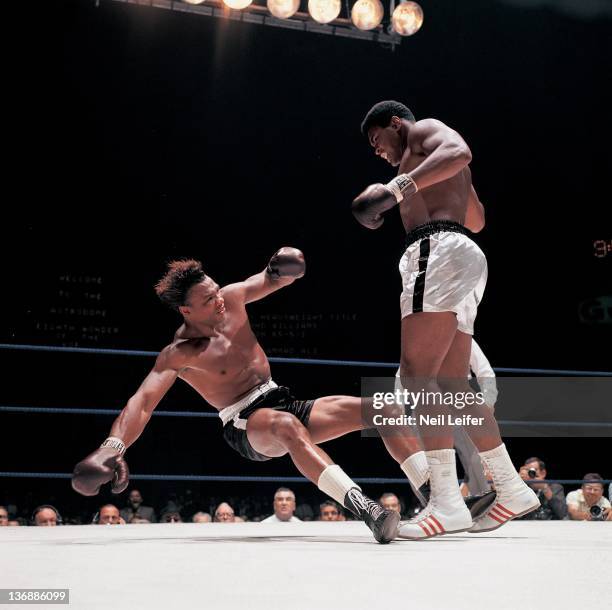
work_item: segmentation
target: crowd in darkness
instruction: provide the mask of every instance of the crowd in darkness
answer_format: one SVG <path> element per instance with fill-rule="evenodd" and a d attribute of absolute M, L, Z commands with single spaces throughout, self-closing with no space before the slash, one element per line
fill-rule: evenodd
<path fill-rule="evenodd" d="M 331 499 L 315 505 L 307 502 L 299 503 L 294 491 L 286 487 L 279 487 L 271 499 L 264 496 L 199 498 L 189 490 L 183 495 L 172 494 L 164 506 L 156 508 L 147 505 L 140 490 L 133 487 L 129 491 L 124 507 L 108 503 L 100 506 L 94 515 L 78 514 L 62 517 L 58 508 L 47 503 L 31 509 L 26 506 L 20 507 L 10 499 L 0 507 L 0 526 L 46 526 L 96 524 L 105 525 L 171 523 L 191 522 L 196 523 L 276 522 L 319 521 L 340 521 L 353 520 L 354 516 Z M 546 464 L 539 457 L 529 457 L 518 469 L 519 474 L 536 492 L 541 503 L 540 508 L 521 518 L 525 520 L 567 520 L 612 521 L 612 483 L 608 488 L 606 497 L 603 478 L 597 473 L 586 473 L 581 487 L 567 493 L 561 484 L 548 482 Z M 378 500 L 386 509 L 400 512 L 403 518 L 410 518 L 419 512 L 420 508 L 414 496 L 407 497 L 387 490 Z M 461 489 L 465 496 L 469 494 L 469 483 L 463 482 Z"/>

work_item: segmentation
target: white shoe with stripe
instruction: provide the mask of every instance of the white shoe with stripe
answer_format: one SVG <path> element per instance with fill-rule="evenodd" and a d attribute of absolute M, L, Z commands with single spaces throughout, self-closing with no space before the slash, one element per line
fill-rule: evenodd
<path fill-rule="evenodd" d="M 430 478 L 431 490 L 429 502 L 423 511 L 409 521 L 400 524 L 398 531 L 398 537 L 416 540 L 423 539 L 450 533 L 466 531 L 473 525 L 472 517 L 459 490 L 456 472 L 455 453 L 454 449 L 442 449 L 425 452 L 430 468 Z"/>
<path fill-rule="evenodd" d="M 523 483 L 521 487 L 515 487 L 512 493 L 508 492 L 498 491 L 498 495 L 496 500 L 485 514 L 475 520 L 474 524 L 469 530 L 470 533 L 476 533 L 492 531 L 500 527 L 511 520 L 529 513 L 536 509 L 540 506 L 540 502 L 533 490 Z"/>
<path fill-rule="evenodd" d="M 416 540 L 429 538 L 441 535 L 466 531 L 472 527 L 473 523 L 469 510 L 465 506 L 459 507 L 450 513 L 444 513 L 441 509 L 437 508 L 430 503 L 425 509 L 414 518 L 409 521 L 401 523 L 398 530 L 398 537 Z"/>

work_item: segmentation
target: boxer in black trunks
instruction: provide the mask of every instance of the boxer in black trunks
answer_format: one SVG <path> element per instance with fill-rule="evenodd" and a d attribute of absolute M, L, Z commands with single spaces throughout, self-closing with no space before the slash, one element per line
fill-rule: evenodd
<path fill-rule="evenodd" d="M 250 326 L 245 305 L 262 298 L 302 277 L 305 271 L 304 255 L 296 248 L 283 247 L 272 257 L 266 269 L 244 281 L 221 287 L 205 274 L 200 263 L 194 260 L 181 260 L 170 263 L 167 272 L 155 288 L 160 299 L 182 315 L 183 321 L 172 342 L 160 352 L 153 368 L 112 425 L 110 435 L 101 446 L 75 467 L 72 483 L 74 489 L 84 495 L 96 495 L 102 484 L 112 481 L 112 490 L 118 494 L 127 487 L 129 474 L 123 453 L 139 437 L 157 405 L 178 377 L 188 383 L 219 412 L 224 425 L 223 434 L 228 444 L 248 459 L 260 461 L 289 454 L 299 471 L 323 491 L 365 521 L 379 542 L 387 543 L 396 535 L 399 514 L 385 509 L 362 493 L 360 489 L 317 444 L 364 428 L 360 397 L 330 396 L 308 401 L 297 401 L 286 387 L 279 387 L 272 381 L 269 363 Z M 409 475 L 411 471 L 410 455 L 416 451 L 409 437 L 389 435 L 385 442 L 390 452 Z M 417 480 L 416 489 L 423 483 Z"/>

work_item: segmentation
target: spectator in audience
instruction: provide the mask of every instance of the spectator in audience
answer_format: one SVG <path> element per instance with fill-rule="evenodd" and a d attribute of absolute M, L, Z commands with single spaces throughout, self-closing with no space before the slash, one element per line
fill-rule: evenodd
<path fill-rule="evenodd" d="M 9 516 L 8 511 L 5 506 L 0 506 L 0 527 L 9 525 Z"/>
<path fill-rule="evenodd" d="M 214 513 L 214 522 L 231 523 L 236 522 L 234 510 L 227 502 L 221 502 L 217 507 Z"/>
<path fill-rule="evenodd" d="M 611 503 L 612 503 L 612 483 L 610 483 L 608 491 L 608 498 Z"/>
<path fill-rule="evenodd" d="M 56 526 L 61 523 L 61 518 L 56 508 L 50 505 L 41 505 L 35 509 L 32 515 L 32 525 L 39 526 Z"/>
<path fill-rule="evenodd" d="M 192 522 L 197 523 L 209 523 L 213 520 L 210 514 L 202 511 L 199 511 L 192 516 Z"/>
<path fill-rule="evenodd" d="M 390 492 L 386 492 L 382 494 L 378 502 L 387 510 L 392 510 L 397 512 L 401 514 L 402 510 L 401 503 L 398 497 L 394 493 Z"/>
<path fill-rule="evenodd" d="M 280 522 L 299 522 L 301 520 L 294 516 L 296 505 L 295 495 L 292 490 L 282 487 L 275 492 L 273 504 L 274 514 L 262 520 L 263 523 Z"/>
<path fill-rule="evenodd" d="M 584 482 L 581 489 L 576 490 L 569 493 L 566 500 L 569 515 L 572 520 L 603 520 L 612 521 L 612 513 L 610 501 L 603 496 L 603 481 L 601 475 L 594 473 L 588 473 L 583 478 Z"/>
<path fill-rule="evenodd" d="M 8 522 L 8 526 L 20 526 L 23 524 L 18 520 L 9 520 Z"/>
<path fill-rule="evenodd" d="M 101 507 L 98 515 L 97 524 L 102 525 L 112 525 L 125 524 L 125 521 L 121 517 L 120 512 L 118 508 L 112 504 L 108 504 Z"/>
<path fill-rule="evenodd" d="M 133 516 L 129 521 L 128 523 L 131 524 L 149 524 L 152 523 L 148 520 L 137 516 Z"/>
<path fill-rule="evenodd" d="M 537 457 L 531 457 L 526 460 L 523 466 L 519 470 L 519 475 L 534 491 L 537 495 L 540 502 L 540 507 L 534 511 L 520 518 L 524 520 L 564 520 L 567 516 L 567 505 L 565 501 L 565 493 L 562 485 L 555 483 L 532 483 L 531 480 L 535 479 L 542 480 L 546 479 L 547 473 L 545 463 Z"/>
<path fill-rule="evenodd" d="M 183 521 L 181 516 L 178 511 L 169 511 L 162 514 L 160 521 L 162 523 L 182 523 Z"/>
<path fill-rule="evenodd" d="M 295 516 L 302 521 L 313 521 L 315 515 L 313 509 L 311 505 L 305 502 L 297 505 L 295 512 Z"/>
<path fill-rule="evenodd" d="M 153 507 L 143 505 L 143 499 L 141 493 L 138 489 L 132 489 L 129 494 L 127 506 L 120 510 L 120 514 L 124 521 L 131 522 L 132 517 L 136 516 L 140 518 L 145 519 L 152 523 L 156 522 L 156 516 Z"/>
<path fill-rule="evenodd" d="M 328 500 L 320 504 L 319 521 L 340 521 L 340 511 L 339 507 L 335 501 Z"/>

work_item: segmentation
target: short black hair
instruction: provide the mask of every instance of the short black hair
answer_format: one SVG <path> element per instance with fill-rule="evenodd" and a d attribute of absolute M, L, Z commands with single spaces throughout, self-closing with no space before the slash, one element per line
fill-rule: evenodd
<path fill-rule="evenodd" d="M 169 262 L 167 266 L 167 272 L 158 282 L 155 286 L 155 291 L 161 301 L 173 309 L 178 311 L 179 306 L 185 305 L 187 294 L 191 287 L 203 281 L 206 277 L 201 262 L 193 259 L 182 259 Z"/>
<path fill-rule="evenodd" d="M 525 460 L 524 465 L 526 465 L 533 462 L 537 462 L 538 464 L 538 468 L 541 470 L 546 470 L 546 466 L 544 461 L 543 461 L 537 457 L 532 457 Z"/>
<path fill-rule="evenodd" d="M 395 116 L 411 121 L 416 121 L 413 113 L 402 103 L 392 100 L 386 100 L 375 104 L 367 113 L 361 124 L 361 131 L 363 135 L 367 137 L 369 129 L 374 126 L 385 127 L 389 126 L 392 117 Z"/>

